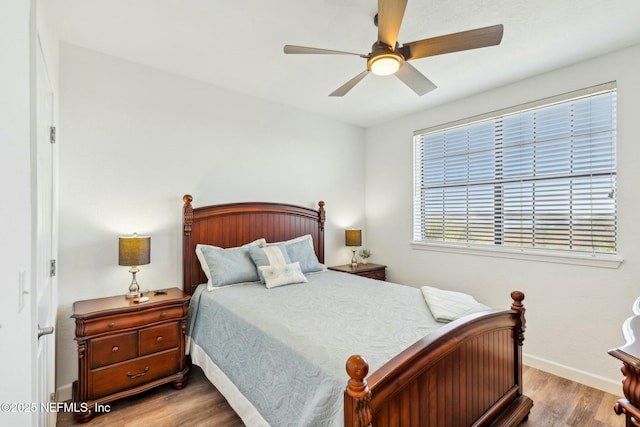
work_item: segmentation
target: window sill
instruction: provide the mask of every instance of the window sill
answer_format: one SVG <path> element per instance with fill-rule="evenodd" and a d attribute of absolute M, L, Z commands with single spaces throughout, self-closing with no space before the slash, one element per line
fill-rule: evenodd
<path fill-rule="evenodd" d="M 415 241 L 410 243 L 413 249 L 481 256 L 497 257 L 522 260 L 555 263 L 578 265 L 603 268 L 617 269 L 624 260 L 617 255 L 581 253 L 560 253 L 553 251 L 522 249 L 498 247 L 486 247 L 477 245 L 449 243 L 439 243 Z"/>

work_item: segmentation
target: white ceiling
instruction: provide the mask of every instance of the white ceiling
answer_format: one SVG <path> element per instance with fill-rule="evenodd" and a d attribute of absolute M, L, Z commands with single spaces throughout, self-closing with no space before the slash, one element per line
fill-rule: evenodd
<path fill-rule="evenodd" d="M 370 74 L 343 98 L 328 97 L 331 92 L 366 68 L 366 60 L 357 56 L 331 55 L 284 55 L 282 45 L 291 44 L 367 54 L 378 37 L 373 18 L 377 10 L 377 0 L 53 0 L 56 5 L 59 40 L 138 63 L 365 127 L 596 56 L 640 43 L 640 0 L 409 0 L 399 37 L 400 44 L 425 38 L 497 24 L 504 24 L 504 38 L 498 46 L 414 60 L 412 64 L 439 87 L 420 98 L 394 76 L 380 77 Z"/>

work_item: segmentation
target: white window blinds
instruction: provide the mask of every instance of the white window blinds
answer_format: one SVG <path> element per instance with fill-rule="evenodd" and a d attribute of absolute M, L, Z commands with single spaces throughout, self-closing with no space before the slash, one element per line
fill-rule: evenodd
<path fill-rule="evenodd" d="M 616 84 L 609 84 L 542 101 L 460 123 L 416 132 L 414 138 L 414 240 L 545 249 L 616 253 L 616 212 L 615 193 L 616 167 Z"/>

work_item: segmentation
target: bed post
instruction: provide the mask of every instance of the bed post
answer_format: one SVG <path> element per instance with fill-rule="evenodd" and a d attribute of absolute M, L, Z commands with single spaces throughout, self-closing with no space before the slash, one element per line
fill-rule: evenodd
<path fill-rule="evenodd" d="M 192 257 L 191 242 L 192 237 L 191 235 L 193 220 L 193 208 L 191 204 L 193 197 L 186 193 L 183 197 L 184 206 L 183 204 L 183 290 L 189 294 L 193 294 L 193 289 L 191 289 L 191 275 L 190 266 L 192 265 L 191 258 Z"/>
<path fill-rule="evenodd" d="M 318 219 L 320 230 L 320 231 L 324 231 L 325 219 L 325 208 L 324 210 L 325 202 L 323 201 L 319 201 L 318 204 L 319 207 L 318 212 Z"/>
<path fill-rule="evenodd" d="M 368 374 L 369 368 L 368 362 L 361 356 L 357 355 L 351 355 L 347 361 L 346 368 L 348 374 L 350 378 L 345 393 L 345 427 L 371 427 L 372 420 L 371 403 L 371 393 L 365 378 Z"/>
<path fill-rule="evenodd" d="M 522 387 L 523 383 L 522 360 L 522 348 L 524 340 L 524 332 L 526 325 L 525 313 L 526 309 L 522 303 L 525 297 L 524 293 L 520 291 L 514 291 L 510 294 L 513 301 L 511 309 L 517 312 L 519 315 L 520 324 L 515 331 L 516 335 L 515 337 L 516 350 L 515 348 L 517 358 L 515 366 L 516 371 L 515 376 L 518 386 L 520 395 L 522 395 L 523 391 Z"/>
<path fill-rule="evenodd" d="M 324 237 L 323 237 L 325 225 L 325 208 L 324 210 L 325 202 L 320 200 L 318 203 L 319 208 L 318 211 L 318 227 L 319 225 L 318 234 L 318 239 L 317 246 L 318 244 L 317 253 L 320 262 L 324 264 Z"/>

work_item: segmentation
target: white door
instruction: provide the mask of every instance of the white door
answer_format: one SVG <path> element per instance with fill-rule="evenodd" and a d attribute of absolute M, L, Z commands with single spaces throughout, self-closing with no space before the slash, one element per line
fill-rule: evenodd
<path fill-rule="evenodd" d="M 37 135 L 36 151 L 37 161 L 36 183 L 37 191 L 37 208 L 35 236 L 35 273 L 36 277 L 35 308 L 33 312 L 38 329 L 36 357 L 37 398 L 40 405 L 55 400 L 55 336 L 54 331 L 57 307 L 57 281 L 55 277 L 55 265 L 56 239 L 54 215 L 56 211 L 55 203 L 56 199 L 55 158 L 54 154 L 55 142 L 52 138 L 54 113 L 53 91 L 51 87 L 47 66 L 40 43 L 37 45 L 37 115 L 36 119 Z M 56 418 L 56 411 L 40 411 L 38 422 L 39 427 L 55 426 Z"/>

